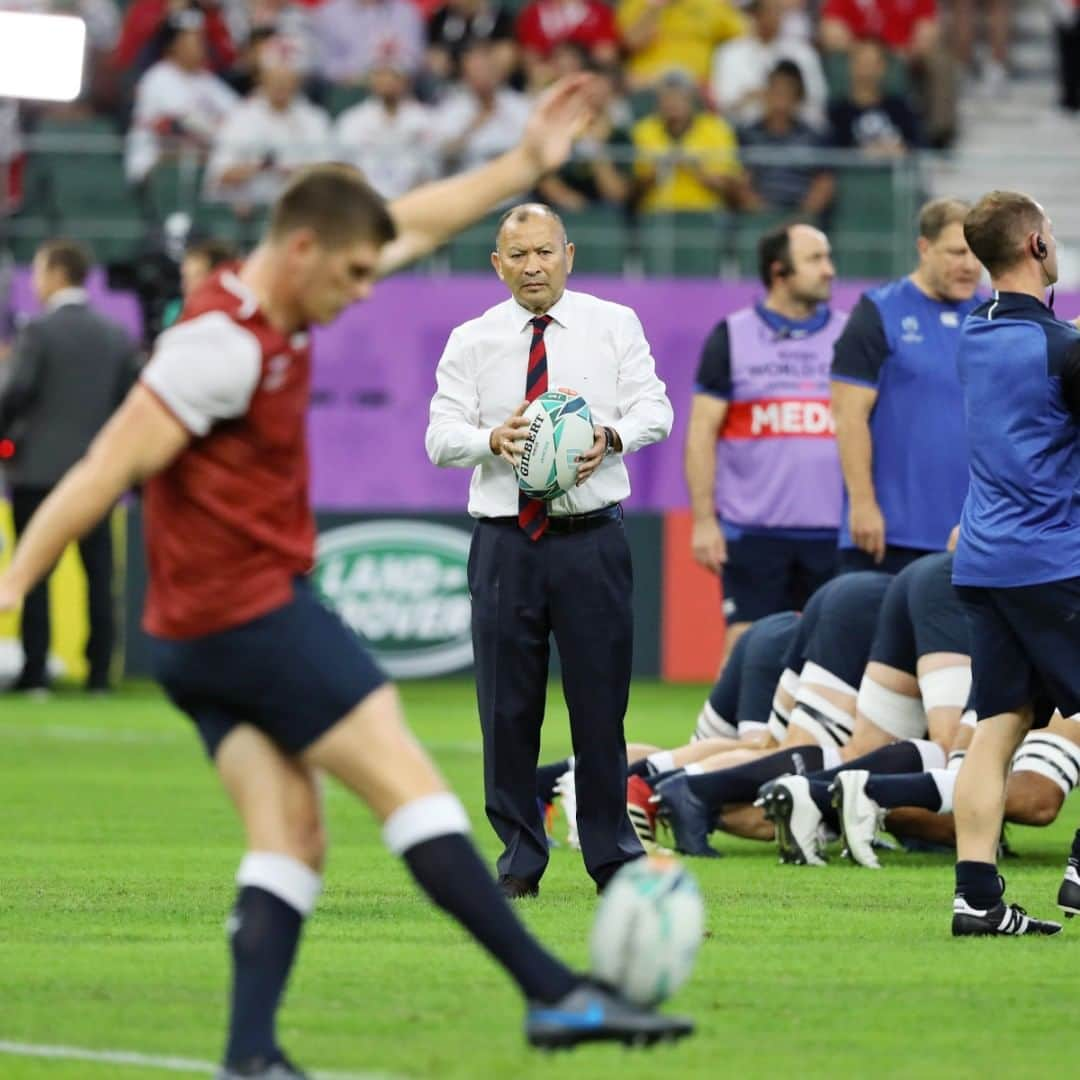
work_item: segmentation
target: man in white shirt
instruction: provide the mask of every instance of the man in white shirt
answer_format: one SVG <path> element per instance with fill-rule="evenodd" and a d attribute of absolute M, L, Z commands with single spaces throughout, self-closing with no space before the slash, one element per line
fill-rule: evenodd
<path fill-rule="evenodd" d="M 230 87 L 206 68 L 206 50 L 203 35 L 203 15 L 196 9 L 185 9 L 169 17 L 164 58 L 149 69 L 138 82 L 135 92 L 134 116 L 126 147 L 125 170 L 130 183 L 143 182 L 155 166 L 166 148 L 161 137 L 183 142 L 194 149 L 207 149 L 238 98 Z"/>
<path fill-rule="evenodd" d="M 626 763 L 623 727 L 632 668 L 632 568 L 619 505 L 631 489 L 622 456 L 668 436 L 674 415 L 637 316 L 626 307 L 564 289 L 575 251 L 557 214 L 542 204 L 524 204 L 508 211 L 500 224 L 492 264 L 513 297 L 453 330 L 439 364 L 426 441 L 428 455 L 437 466 L 474 468 L 468 510 L 476 520 L 469 571 L 478 702 L 484 738 L 486 810 L 505 848 L 498 862 L 501 889 L 510 898 L 536 895 L 549 855 L 536 795 L 535 777 L 549 666 L 549 638 L 553 633 L 558 647 L 576 758 L 577 824 L 586 866 L 600 890 L 622 864 L 643 854 L 626 813 Z M 523 397 L 534 398 L 551 386 L 572 386 L 587 399 L 597 426 L 593 448 L 580 460 L 577 489 L 546 504 L 520 498 L 513 467 L 524 439 Z"/>
<path fill-rule="evenodd" d="M 714 99 L 719 109 L 735 126 L 743 126 L 760 120 L 763 113 L 766 87 L 769 75 L 780 61 L 789 60 L 797 65 L 803 78 L 805 93 L 801 118 L 812 127 L 820 128 L 824 125 L 827 87 L 820 59 L 810 43 L 787 32 L 784 19 L 788 6 L 784 0 L 753 0 L 750 9 L 752 20 L 748 33 L 721 46 L 714 55 L 710 82 Z"/>
<path fill-rule="evenodd" d="M 395 57 L 410 74 L 418 72 L 423 62 L 425 43 L 424 24 L 418 6 L 409 0 L 325 0 L 314 12 L 314 30 L 320 45 L 320 73 L 330 81 L 341 84 L 365 83 L 380 58 Z"/>
<path fill-rule="evenodd" d="M 468 46 L 461 59 L 462 86 L 436 110 L 436 125 L 445 166 L 448 172 L 471 169 L 503 153 L 520 139 L 531 108 L 524 95 L 502 84 L 494 48 L 489 42 L 475 41 Z"/>
<path fill-rule="evenodd" d="M 283 36 L 267 38 L 258 51 L 258 89 L 233 109 L 216 139 L 207 170 L 207 197 L 232 203 L 238 210 L 273 203 L 291 173 L 301 166 L 326 160 L 331 156 L 330 120 L 325 111 L 309 102 L 299 91 L 305 65 L 301 42 Z"/>
<path fill-rule="evenodd" d="M 386 199 L 395 199 L 437 175 L 435 134 L 432 109 L 412 99 L 409 76 L 399 62 L 388 58 L 371 72 L 371 97 L 340 114 L 335 129 L 335 142 L 340 159 L 352 163 L 363 172 L 369 183 Z"/>

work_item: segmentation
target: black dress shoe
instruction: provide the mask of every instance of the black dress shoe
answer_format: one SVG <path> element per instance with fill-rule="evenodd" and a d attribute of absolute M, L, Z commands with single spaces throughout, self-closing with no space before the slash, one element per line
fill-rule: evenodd
<path fill-rule="evenodd" d="M 508 900 L 538 897 L 539 893 L 539 885 L 528 880 L 508 875 L 501 875 L 498 880 L 498 888 Z"/>

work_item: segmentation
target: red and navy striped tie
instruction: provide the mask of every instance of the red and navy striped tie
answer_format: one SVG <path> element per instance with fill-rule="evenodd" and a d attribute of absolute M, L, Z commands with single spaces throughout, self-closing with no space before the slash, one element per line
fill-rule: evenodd
<path fill-rule="evenodd" d="M 530 403 L 548 390 L 547 358 L 544 337 L 545 330 L 552 320 L 551 315 L 543 315 L 531 319 L 533 330 L 529 356 L 526 385 L 526 400 Z M 531 498 L 520 492 L 519 501 L 518 524 L 532 541 L 538 540 L 548 528 L 547 507 L 545 501 Z"/>

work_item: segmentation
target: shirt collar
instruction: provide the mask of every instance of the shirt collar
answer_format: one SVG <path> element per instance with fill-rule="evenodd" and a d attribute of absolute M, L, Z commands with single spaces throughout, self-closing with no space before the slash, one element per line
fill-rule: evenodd
<path fill-rule="evenodd" d="M 572 306 L 571 293 L 564 289 L 562 296 L 546 313 L 556 323 L 565 328 L 568 316 L 572 318 L 572 314 L 570 310 Z M 536 316 L 514 300 L 514 313 L 515 323 L 519 328 L 519 332 L 527 328 Z"/>
<path fill-rule="evenodd" d="M 52 311 L 62 306 L 88 303 L 88 293 L 86 288 L 71 286 L 59 290 L 51 295 L 45 304 L 47 310 Z"/>
<path fill-rule="evenodd" d="M 828 322 L 831 314 L 828 306 L 822 302 L 808 318 L 801 320 L 793 320 L 766 307 L 763 302 L 758 302 L 755 306 L 758 316 L 772 331 L 787 337 L 805 337 L 822 329 Z"/>
<path fill-rule="evenodd" d="M 995 315 L 999 316 L 1013 313 L 1032 315 L 1044 314 L 1053 315 L 1052 309 L 1042 301 L 1026 293 L 995 290 L 993 300 L 995 311 Z"/>

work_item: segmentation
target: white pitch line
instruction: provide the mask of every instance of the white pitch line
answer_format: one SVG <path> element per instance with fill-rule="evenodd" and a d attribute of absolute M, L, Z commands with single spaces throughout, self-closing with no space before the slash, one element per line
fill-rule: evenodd
<path fill-rule="evenodd" d="M 0 1040 L 0 1054 L 55 1060 L 64 1060 L 144 1068 L 172 1072 L 198 1073 L 204 1075 L 213 1075 L 218 1067 L 210 1062 L 167 1056 L 150 1055 L 131 1051 L 103 1050 L 55 1045 L 32 1044 Z M 311 1074 L 317 1080 L 403 1080 L 390 1074 L 379 1072 L 354 1072 L 316 1071 Z"/>

